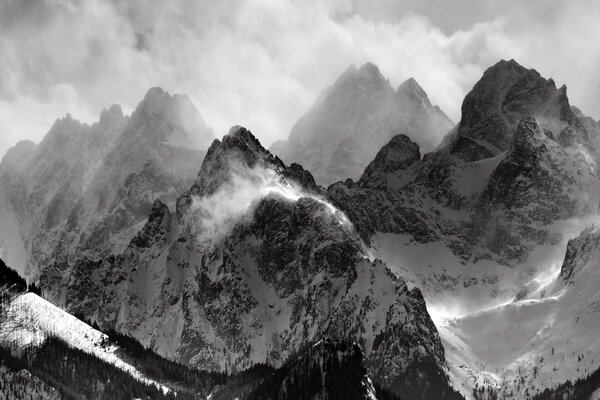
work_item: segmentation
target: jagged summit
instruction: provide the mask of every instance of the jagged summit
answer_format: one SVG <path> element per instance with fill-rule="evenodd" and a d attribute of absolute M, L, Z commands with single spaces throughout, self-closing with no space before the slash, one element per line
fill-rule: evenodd
<path fill-rule="evenodd" d="M 307 191 L 316 192 L 321 191 L 315 184 L 314 179 L 311 174 L 298 164 L 293 164 L 288 167 L 277 157 L 263 147 L 259 140 L 247 129 L 241 126 L 233 126 L 221 140 L 215 139 L 208 150 L 196 179 L 189 190 L 177 200 L 177 214 L 180 219 L 189 209 L 193 196 L 206 196 L 214 193 L 234 177 L 251 173 L 261 175 L 274 173 L 285 179 L 291 179 Z M 256 168 L 260 172 L 249 172 L 255 170 Z"/>
<path fill-rule="evenodd" d="M 375 158 L 367 167 L 359 182 L 368 183 L 372 185 L 378 183 L 383 179 L 382 183 L 388 183 L 385 179 L 386 174 L 399 171 L 404 170 L 421 158 L 418 145 L 405 135 L 400 134 L 393 137 L 377 154 Z"/>
<path fill-rule="evenodd" d="M 102 111 L 100 115 L 99 124 L 102 125 L 106 125 L 110 124 L 114 121 L 122 120 L 124 116 L 121 106 L 118 104 L 114 104 L 109 108 Z"/>
<path fill-rule="evenodd" d="M 174 147 L 197 149 L 206 149 L 214 137 L 211 129 L 207 126 L 200 113 L 187 95 L 179 94 L 172 95 L 159 87 L 150 89 L 131 115 L 130 122 L 127 128 L 132 141 L 151 141 L 162 142 Z"/>
<path fill-rule="evenodd" d="M 178 106 L 186 106 L 188 102 L 191 103 L 188 96 L 176 94 L 173 96 L 160 87 L 155 87 L 148 90 L 143 99 L 137 106 L 132 115 L 133 119 L 136 115 L 157 116 L 162 114 L 166 116 L 172 109 Z"/>
<path fill-rule="evenodd" d="M 81 122 L 77 119 L 73 118 L 71 114 L 67 113 L 64 117 L 56 119 L 48 133 L 44 138 L 41 143 L 43 143 L 46 138 L 50 138 L 56 135 L 61 135 L 70 134 L 76 132 L 78 133 L 90 127 L 86 124 Z"/>
<path fill-rule="evenodd" d="M 457 133 L 449 147 L 451 152 L 466 161 L 474 161 L 496 156 L 507 150 L 511 143 L 517 124 L 525 117 L 535 117 L 544 130 L 548 131 L 555 138 L 566 135 L 574 138 L 563 140 L 565 144 L 577 142 L 583 144 L 588 144 L 588 135 L 583 126 L 576 117 L 569 104 L 565 85 L 558 89 L 553 79 L 546 79 L 533 69 L 527 69 L 513 60 L 502 60 L 485 71 L 482 77 L 464 99 L 461 110 L 462 114 Z"/>
<path fill-rule="evenodd" d="M 208 172 L 207 169 L 210 163 L 219 162 L 219 167 L 224 167 L 227 165 L 221 165 L 221 159 L 226 157 L 228 158 L 235 157 L 240 161 L 245 161 L 247 166 L 252 167 L 259 160 L 270 163 L 276 164 L 283 167 L 283 163 L 262 146 L 259 140 L 247 129 L 241 126 L 233 126 L 225 136 L 221 140 L 215 139 L 211 145 L 204 160 L 200 171 L 199 176 Z"/>
<path fill-rule="evenodd" d="M 138 109 L 146 109 L 149 111 L 160 110 L 164 104 L 172 100 L 173 98 L 170 94 L 160 87 L 153 87 L 148 90 L 145 95 L 143 99 L 138 106 Z"/>
<path fill-rule="evenodd" d="M 372 82 L 386 82 L 386 80 L 376 65 L 370 62 L 366 62 L 358 68 L 355 64 L 350 65 L 345 71 L 337 80 L 332 87 L 338 86 L 341 84 L 356 83 L 363 82 L 361 83 Z"/>
<path fill-rule="evenodd" d="M 397 87 L 397 96 L 402 96 L 415 102 L 419 102 L 429 108 L 433 106 L 432 105 L 428 97 L 428 96 L 424 90 L 412 76 Z"/>
<path fill-rule="evenodd" d="M 253 135 L 251 131 L 241 126 L 237 125 L 232 127 L 231 127 L 227 135 L 223 139 L 224 142 L 234 142 L 238 145 L 245 147 L 251 150 L 266 155 L 271 153 L 263 147 L 258 139 Z"/>

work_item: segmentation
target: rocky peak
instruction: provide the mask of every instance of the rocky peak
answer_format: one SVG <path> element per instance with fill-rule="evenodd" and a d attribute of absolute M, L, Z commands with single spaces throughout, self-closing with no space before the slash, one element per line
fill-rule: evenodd
<path fill-rule="evenodd" d="M 207 196 L 215 193 L 225 182 L 229 182 L 233 176 L 251 174 L 250 171 L 257 167 L 269 170 L 283 177 L 298 178 L 297 183 L 305 182 L 314 185 L 314 180 L 309 172 L 298 166 L 288 169 L 280 159 L 274 156 L 262 146 L 258 139 L 246 128 L 239 126 L 234 126 L 222 140 L 214 140 L 207 152 L 197 177 L 189 191 L 180 197 L 177 203 L 177 214 L 180 219 L 192 202 L 192 196 Z"/>
<path fill-rule="evenodd" d="M 502 60 L 487 70 L 466 97 L 462 105 L 462 115 L 457 134 L 450 145 L 451 152 L 466 161 L 474 161 L 496 156 L 506 150 L 510 145 L 518 123 L 525 117 L 535 117 L 544 130 L 551 132 L 553 137 L 558 137 L 565 127 L 570 127 L 583 142 L 587 141 L 587 135 L 584 128 L 578 121 L 570 107 L 564 86 L 558 89 L 552 79 L 545 79 L 537 71 L 523 67 L 513 60 L 507 61 Z"/>
<path fill-rule="evenodd" d="M 99 121 L 99 125 L 112 125 L 117 122 L 123 119 L 124 115 L 121 106 L 117 104 L 113 104 L 110 108 L 102 110 Z"/>
<path fill-rule="evenodd" d="M 164 112 L 165 109 L 171 104 L 172 104 L 173 98 L 170 94 L 159 87 L 156 87 L 149 89 L 143 99 L 138 105 L 134 113 L 135 114 L 158 115 Z"/>
<path fill-rule="evenodd" d="M 535 161 L 537 153 L 535 150 L 536 144 L 546 136 L 543 132 L 535 119 L 531 117 L 527 117 L 520 121 L 519 125 L 517 127 L 513 142 L 510 151 L 512 156 L 520 158 L 523 162 L 531 162 Z"/>
<path fill-rule="evenodd" d="M 541 160 L 547 153 L 547 147 L 545 142 L 550 140 L 540 127 L 535 119 L 529 116 L 520 121 L 505 159 L 501 161 L 491 175 L 487 186 L 482 195 L 485 203 L 490 202 L 504 203 L 508 207 L 526 204 L 532 199 L 522 200 L 530 185 L 540 185 L 545 184 L 547 179 L 535 179 L 538 174 L 542 173 L 540 164 Z M 521 175 L 522 179 L 518 180 Z"/>
<path fill-rule="evenodd" d="M 405 100 L 413 102 L 417 104 L 423 104 L 426 108 L 431 108 L 432 106 L 427 94 L 414 78 L 411 77 L 398 86 L 397 91 L 397 95 Z"/>
<path fill-rule="evenodd" d="M 56 120 L 48 133 L 44 137 L 44 138 L 40 144 L 41 149 L 47 146 L 61 145 L 77 143 L 77 140 L 73 140 L 86 134 L 89 126 L 73 118 L 70 113 L 67 113 L 65 117 Z"/>
<path fill-rule="evenodd" d="M 369 98 L 375 96 L 381 96 L 385 94 L 390 95 L 393 93 L 393 89 L 389 82 L 381 73 L 378 67 L 372 63 L 368 62 L 357 68 L 353 65 L 345 71 L 345 72 L 334 84 L 328 91 L 325 100 L 339 102 L 350 97 L 356 96 Z"/>
<path fill-rule="evenodd" d="M 461 110 L 464 121 L 461 120 L 461 126 L 468 126 L 469 123 L 476 121 L 498 111 L 508 90 L 525 76 L 528 70 L 517 63 L 513 60 L 508 61 L 503 60 L 488 68 L 480 79 L 464 99 Z"/>
<path fill-rule="evenodd" d="M 349 85 L 347 86 L 371 83 L 378 84 L 387 81 L 376 65 L 370 62 L 367 62 L 358 68 L 353 64 L 344 72 L 333 86 Z"/>
<path fill-rule="evenodd" d="M 92 131 L 93 131 L 90 145 L 100 148 L 106 148 L 113 140 L 119 136 L 129 117 L 124 116 L 121 106 L 116 103 L 109 108 L 102 111 L 98 122 L 92 125 Z"/>
<path fill-rule="evenodd" d="M 560 272 L 560 276 L 564 282 L 571 283 L 576 279 L 577 269 L 586 265 L 594 253 L 597 254 L 600 249 L 600 230 L 596 227 L 588 227 L 577 237 L 568 241 L 565 257 Z"/>
<path fill-rule="evenodd" d="M 166 243 L 167 239 L 166 236 L 169 230 L 170 222 L 170 212 L 168 206 L 158 199 L 156 199 L 153 204 L 150 214 L 146 223 L 142 229 L 132 240 L 130 246 L 134 246 L 138 248 L 150 248 L 155 242 Z"/>
<path fill-rule="evenodd" d="M 171 95 L 158 86 L 149 90 L 132 114 L 126 132 L 127 140 L 134 141 L 143 140 L 153 146 L 163 143 L 170 146 L 198 150 L 203 150 L 207 148 L 214 136 L 212 132 L 205 123 L 200 113 L 191 101 L 188 96 L 180 94 Z"/>
<path fill-rule="evenodd" d="M 375 176 L 405 169 L 420 159 L 420 155 L 419 146 L 411 140 L 405 135 L 400 134 L 393 137 L 377 154 L 375 158 L 367 167 L 360 180 L 360 182 L 366 183 L 375 178 Z"/>
<path fill-rule="evenodd" d="M 221 147 L 227 150 L 235 148 L 245 153 L 251 153 L 256 155 L 257 157 L 268 158 L 272 157 L 271 153 L 263 147 L 257 138 L 247 129 L 241 126 L 233 126 L 222 140 Z"/>
<path fill-rule="evenodd" d="M 506 155 L 497 165 L 490 175 L 485 188 L 479 198 L 473 226 L 477 233 L 473 236 L 485 240 L 484 246 L 512 262 L 524 262 L 530 250 L 529 243 L 557 243 L 560 236 L 545 227 L 557 221 L 585 215 L 596 207 L 587 200 L 597 195 L 597 179 L 588 159 L 576 148 L 567 148 L 553 139 L 534 118 L 528 117 L 520 121 L 516 129 L 513 140 Z"/>
<path fill-rule="evenodd" d="M 239 126 L 235 126 L 230 129 L 228 134 L 224 136 L 222 140 L 214 140 L 207 153 L 197 178 L 207 177 L 211 175 L 215 172 L 229 173 L 232 163 L 239 163 L 242 167 L 252 168 L 259 162 L 265 164 L 269 164 L 275 167 L 284 168 L 283 163 L 262 146 L 258 140 L 250 131 L 243 127 Z"/>

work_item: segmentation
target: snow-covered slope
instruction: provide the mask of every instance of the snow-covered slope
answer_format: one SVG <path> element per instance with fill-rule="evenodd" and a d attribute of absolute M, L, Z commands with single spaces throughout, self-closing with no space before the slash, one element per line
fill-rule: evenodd
<path fill-rule="evenodd" d="M 72 347 L 86 352 L 117 367 L 143 382 L 153 384 L 167 392 L 168 388 L 146 377 L 118 353 L 124 353 L 118 346 L 109 342 L 107 335 L 94 329 L 70 314 L 46 301 L 34 293 L 23 293 L 16 295 L 2 311 L 2 322 L 0 326 L 0 343 L 5 346 L 13 348 L 24 348 L 30 346 L 40 346 L 48 336 L 57 337 Z"/>
<path fill-rule="evenodd" d="M 600 368 L 600 360 L 597 356 L 600 350 L 600 339 L 597 334 L 600 324 L 600 312 L 597 288 L 600 284 L 600 237 L 597 228 L 588 228 L 576 238 L 569 241 L 562 266 L 544 280 L 533 280 L 519 292 L 519 296 L 512 301 L 483 311 L 456 318 L 440 319 L 439 327 L 456 380 L 462 385 L 472 388 L 477 379 L 481 387 L 482 377 L 487 376 L 494 387 L 506 398 L 525 398 L 527 393 L 533 394 L 546 388 L 552 388 L 562 383 L 583 378 Z"/>

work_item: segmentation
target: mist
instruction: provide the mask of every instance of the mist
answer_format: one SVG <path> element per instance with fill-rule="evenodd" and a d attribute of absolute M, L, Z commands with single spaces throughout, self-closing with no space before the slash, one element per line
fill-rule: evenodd
<path fill-rule="evenodd" d="M 409 1 L 405 2 L 326 1 L 296 2 L 289 0 L 275 2 L 230 0 L 218 3 L 186 0 L 116 2 L 108 0 L 32 0 L 22 1 L 0 0 L 0 128 L 0 155 L 20 140 L 29 139 L 38 142 L 57 118 L 69 113 L 83 122 L 94 122 L 102 109 L 119 102 L 128 114 L 151 86 L 160 86 L 172 93 L 187 93 L 212 129 L 219 133 L 238 123 L 251 128 L 267 148 L 274 140 L 286 138 L 293 124 L 312 105 L 321 90 L 331 84 L 352 63 L 359 65 L 371 60 L 395 86 L 413 75 L 435 102 L 455 121 L 459 121 L 461 100 L 487 67 L 501 59 L 512 58 L 569 87 L 570 102 L 597 119 L 600 115 L 600 92 L 588 89 L 597 86 L 600 61 L 594 51 L 600 43 L 595 24 L 600 14 L 600 4 L 594 1 L 562 2 L 548 0 L 537 2 L 448 1 L 440 8 L 438 3 Z"/>

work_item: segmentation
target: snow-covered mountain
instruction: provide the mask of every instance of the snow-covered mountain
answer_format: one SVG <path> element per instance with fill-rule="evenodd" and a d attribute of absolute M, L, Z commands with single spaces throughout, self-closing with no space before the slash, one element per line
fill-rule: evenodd
<path fill-rule="evenodd" d="M 273 145 L 287 161 L 290 149 L 308 155 L 303 164 L 286 165 L 276 154 L 265 149 L 249 131 L 239 126 L 211 144 L 200 167 L 197 147 L 184 139 L 204 126 L 199 118 L 191 126 L 173 117 L 192 110 L 185 100 L 153 88 L 129 119 L 115 109 L 107 111 L 117 133 L 104 133 L 102 152 L 89 144 L 91 129 L 67 119 L 59 121 L 47 139 L 61 145 L 23 143 L 9 152 L 0 165 L 3 200 L 0 221 L 21 231 L 20 239 L 4 236 L 5 255 L 37 261 L 43 296 L 63 309 L 129 335 L 164 356 L 210 370 L 240 371 L 265 362 L 278 368 L 280 378 L 294 359 L 301 365 L 329 357 L 322 348 L 317 357 L 297 358 L 304 345 L 328 337 L 360 345 L 368 375 L 376 385 L 407 398 L 456 398 L 448 383 L 470 398 L 528 398 L 540 391 L 598 370 L 596 305 L 597 230 L 583 228 L 598 219 L 600 200 L 599 160 L 600 124 L 571 106 L 564 88 L 511 60 L 490 67 L 463 101 L 461 120 L 435 151 L 424 131 L 440 136 L 443 117 L 413 80 L 394 91 L 372 64 L 348 70 L 297 125 L 288 143 Z M 351 157 L 334 158 L 354 146 L 365 151 L 355 166 L 346 163 Z M 332 174 L 345 179 L 325 188 L 317 185 Z M 44 174 L 44 169 L 63 171 L 70 179 Z M 98 160 L 92 173 L 83 160 Z M 72 150 L 49 157 L 58 147 Z M 366 139 L 350 145 L 349 137 Z M 322 156 L 329 164 L 315 163 Z"/>
<path fill-rule="evenodd" d="M 146 224 L 121 255 L 98 260 L 79 259 L 70 275 L 47 267 L 41 280 L 45 295 L 71 312 L 88 316 L 104 327 L 111 327 L 127 333 L 164 355 L 207 369 L 218 370 L 239 370 L 264 361 L 278 367 L 305 343 L 326 336 L 351 339 L 362 345 L 366 355 L 366 363 L 374 379 L 397 394 L 409 390 L 424 396 L 442 393 L 448 389 L 444 366 L 444 349 L 418 288 L 409 289 L 401 278 L 394 276 L 382 262 L 368 259 L 364 244 L 344 214 L 329 202 L 325 192 L 315 185 L 311 175 L 298 165 L 287 166 L 261 146 L 257 139 L 245 128 L 235 127 L 220 141 L 216 140 L 209 149 L 195 182 L 178 200 L 175 211 L 157 199 Z"/>
<path fill-rule="evenodd" d="M 454 123 L 436 106 L 431 104 L 426 93 L 413 78 L 408 79 L 395 90 L 374 64 L 367 63 L 358 68 L 352 64 L 332 86 L 323 91 L 313 106 L 293 127 L 287 141 L 280 141 L 273 144 L 271 151 L 281 157 L 284 161 L 300 163 L 312 173 L 319 184 L 326 185 L 348 178 L 357 179 L 382 146 L 397 134 L 405 134 L 415 141 L 425 150 L 431 150 L 438 145 L 439 138 L 451 129 Z"/>
<path fill-rule="evenodd" d="M 0 219 L 3 223 L 0 235 L 3 258 L 35 280 L 39 275 L 41 265 L 66 262 L 73 255 L 99 256 L 121 251 L 145 221 L 155 199 L 159 198 L 172 205 L 177 197 L 192 182 L 201 162 L 203 154 L 214 137 L 187 96 L 181 95 L 172 96 L 158 87 L 149 91 L 130 117 L 124 116 L 120 107 L 116 105 L 102 112 L 99 121 L 91 125 L 81 124 L 69 115 L 57 121 L 39 145 L 28 142 L 21 143 L 7 153 L 0 165 Z"/>

